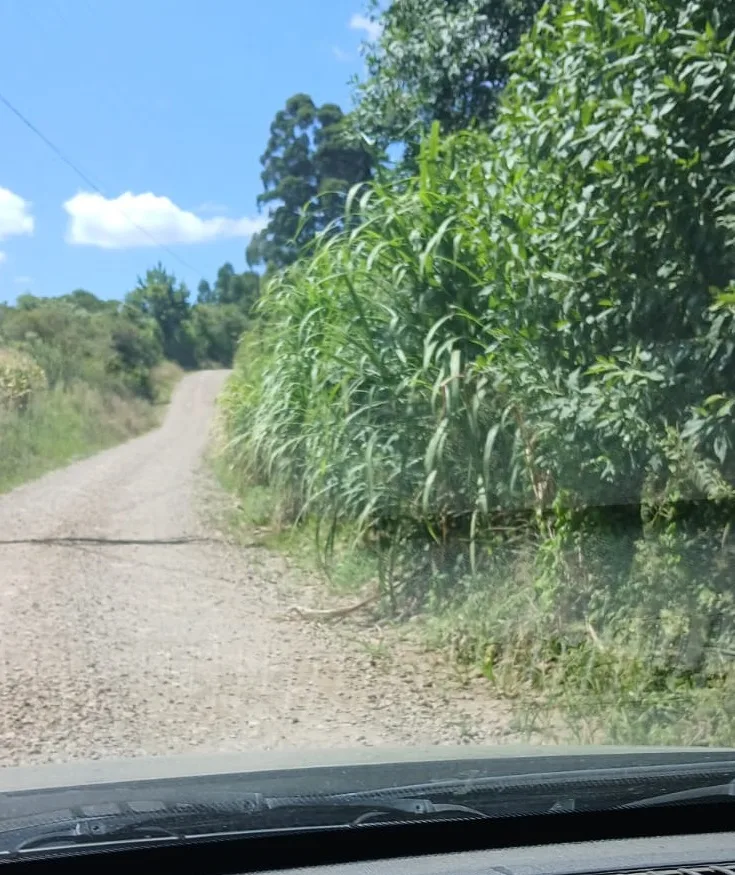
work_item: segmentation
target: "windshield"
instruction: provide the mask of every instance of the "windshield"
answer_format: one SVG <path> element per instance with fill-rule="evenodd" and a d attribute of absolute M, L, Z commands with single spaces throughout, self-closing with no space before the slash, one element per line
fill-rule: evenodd
<path fill-rule="evenodd" d="M 202 754 L 249 755 L 250 768 L 267 752 L 315 752 L 404 750 L 426 763 L 406 785 L 431 783 L 446 746 L 465 746 L 478 761 L 480 746 L 644 746 L 654 766 L 671 746 L 729 748 L 735 741 L 735 65 L 735 4 L 713 0 L 513 0 L 355 0 L 236 2 L 17 3 L 0 1 L 0 121 L 0 766 L 15 767 Z M 654 798 L 666 788 L 651 785 L 635 798 Z M 728 769 L 708 783 L 731 787 Z"/>

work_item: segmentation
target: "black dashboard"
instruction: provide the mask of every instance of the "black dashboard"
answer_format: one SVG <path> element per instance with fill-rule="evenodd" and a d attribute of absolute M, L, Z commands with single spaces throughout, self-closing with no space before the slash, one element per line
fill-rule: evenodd
<path fill-rule="evenodd" d="M 454 853 L 281 870 L 269 870 L 268 875 L 381 875 L 582 875 L 604 873 L 608 875 L 637 875 L 641 873 L 660 875 L 735 875 L 735 832 L 687 836 L 673 836 L 573 843 Z"/>

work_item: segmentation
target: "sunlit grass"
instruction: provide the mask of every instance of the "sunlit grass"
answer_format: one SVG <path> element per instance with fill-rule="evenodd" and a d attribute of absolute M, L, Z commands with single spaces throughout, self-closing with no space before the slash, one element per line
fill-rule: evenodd
<path fill-rule="evenodd" d="M 40 394 L 22 411 L 0 410 L 0 493 L 54 469 L 112 446 L 151 429 L 160 423 L 162 411 L 145 400 L 108 393 L 81 383 L 69 388 L 58 388 Z M 165 404 L 182 372 L 176 365 L 158 368 L 153 378 L 159 404 Z"/>

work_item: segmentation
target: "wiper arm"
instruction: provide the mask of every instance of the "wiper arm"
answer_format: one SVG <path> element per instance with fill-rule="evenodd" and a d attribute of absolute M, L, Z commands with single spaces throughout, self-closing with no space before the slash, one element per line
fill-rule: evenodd
<path fill-rule="evenodd" d="M 72 822 L 67 826 L 62 825 L 46 832 L 42 832 L 19 842 L 12 850 L 19 853 L 26 853 L 37 850 L 62 849 L 87 845 L 151 843 L 158 841 L 177 841 L 182 837 L 173 830 L 160 826 L 148 824 L 128 824 L 117 826 L 100 823 L 97 819 L 87 821 L 83 820 Z"/>
<path fill-rule="evenodd" d="M 69 846 L 189 840 L 211 836 L 251 835 L 267 832 L 319 831 L 390 823 L 507 817 L 520 814 L 562 814 L 566 812 L 654 806 L 735 797 L 735 765 L 732 760 L 699 764 L 590 769 L 461 778 L 329 795 L 314 794 L 270 797 L 260 793 L 217 792 L 166 802 L 144 797 L 124 803 L 110 803 L 105 810 L 69 809 L 27 819 L 0 820 L 0 852 L 21 853 L 55 845 Z"/>
<path fill-rule="evenodd" d="M 338 795 L 323 797 L 290 797 L 266 799 L 265 804 L 268 810 L 309 809 L 314 810 L 322 808 L 339 810 L 346 809 L 371 809 L 387 813 L 404 813 L 416 816 L 446 813 L 458 813 L 484 816 L 482 812 L 468 806 L 452 803 L 436 803 L 427 798 L 415 798 L 398 796 L 384 797 L 367 793 L 363 795 L 356 794 L 352 797 Z"/>
<path fill-rule="evenodd" d="M 676 792 L 657 795 L 625 804 L 619 807 L 626 808 L 633 808 L 652 807 L 681 802 L 691 802 L 699 800 L 714 801 L 723 797 L 735 797 L 735 780 L 725 784 L 707 786 L 691 788 Z"/>
<path fill-rule="evenodd" d="M 175 841 L 207 836 L 269 831 L 273 830 L 273 816 L 269 813 L 278 811 L 278 827 L 288 829 L 295 827 L 316 829 L 323 825 L 312 822 L 282 826 L 282 816 L 308 810 L 312 815 L 318 812 L 335 815 L 326 826 L 330 828 L 356 827 L 375 820 L 395 822 L 419 821 L 428 819 L 487 818 L 486 814 L 468 806 L 449 803 L 436 803 L 424 798 L 365 799 L 271 798 L 261 797 L 257 802 L 250 796 L 245 804 L 224 804 L 187 806 L 161 809 L 144 814 L 119 814 L 74 818 L 62 823 L 57 822 L 45 830 L 34 829 L 30 837 L 28 827 L 12 830 L 10 834 L 24 833 L 25 837 L 11 848 L 11 852 L 24 853 L 35 851 L 93 846 Z"/>

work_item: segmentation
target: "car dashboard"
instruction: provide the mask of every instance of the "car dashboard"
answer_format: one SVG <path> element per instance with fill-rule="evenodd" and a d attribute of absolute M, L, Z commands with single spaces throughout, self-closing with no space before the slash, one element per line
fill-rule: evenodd
<path fill-rule="evenodd" d="M 381 860 L 302 868 L 271 870 L 267 875 L 603 875 L 714 875 L 735 875 L 735 832 L 685 836 L 669 836 L 602 841 L 581 842 L 487 850 Z"/>

